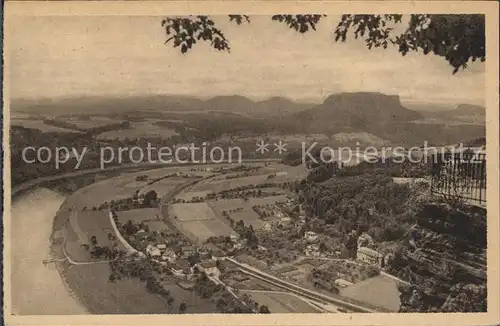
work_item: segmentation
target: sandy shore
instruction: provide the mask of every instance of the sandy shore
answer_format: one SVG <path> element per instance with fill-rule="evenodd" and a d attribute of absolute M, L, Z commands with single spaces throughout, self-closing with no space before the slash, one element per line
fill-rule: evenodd
<path fill-rule="evenodd" d="M 87 314 L 86 310 L 69 292 L 54 264 L 43 265 L 42 261 L 49 258 L 51 236 L 54 217 L 65 198 L 61 195 L 48 189 L 37 189 L 16 197 L 12 204 L 12 213 L 11 220 L 12 230 L 11 234 L 12 256 L 11 266 L 12 270 L 12 312 L 21 315 L 76 314 Z"/>

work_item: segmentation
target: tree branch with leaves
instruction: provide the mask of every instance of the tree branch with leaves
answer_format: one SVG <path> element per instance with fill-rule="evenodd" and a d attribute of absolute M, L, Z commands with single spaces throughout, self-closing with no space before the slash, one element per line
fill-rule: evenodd
<path fill-rule="evenodd" d="M 332 35 L 335 42 L 347 42 L 350 33 L 357 39 L 363 39 L 368 49 L 377 48 L 387 49 L 391 46 L 396 48 L 403 56 L 410 52 L 422 52 L 426 55 L 430 53 L 444 58 L 453 68 L 453 74 L 467 67 L 469 62 L 479 60 L 484 62 L 486 58 L 485 47 L 485 16 L 480 14 L 411 14 L 405 21 L 407 26 L 402 33 L 396 33 L 394 27 L 398 24 L 403 24 L 404 15 L 396 14 L 374 15 L 360 15 L 344 14 L 333 31 Z M 184 17 L 167 17 L 161 21 L 168 38 L 165 43 L 172 43 L 174 48 L 180 48 L 181 53 L 185 54 L 199 41 L 209 42 L 215 50 L 230 52 L 229 40 L 225 36 L 222 30 L 217 27 L 213 19 L 208 16 L 199 15 Z M 327 15 L 272 15 L 271 20 L 282 23 L 301 34 L 315 30 L 321 19 Z M 251 22 L 250 17 L 246 15 L 228 15 L 230 21 L 238 25 Z"/>

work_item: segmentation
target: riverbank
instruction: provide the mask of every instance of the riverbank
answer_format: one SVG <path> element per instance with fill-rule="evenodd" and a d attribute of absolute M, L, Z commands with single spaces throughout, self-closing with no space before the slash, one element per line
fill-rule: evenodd
<path fill-rule="evenodd" d="M 22 194 L 12 201 L 11 222 L 11 242 L 12 254 L 11 269 L 12 313 L 22 315 L 86 314 L 87 310 L 71 293 L 54 264 L 43 265 L 43 261 L 49 259 L 51 243 L 50 239 L 53 232 L 53 225 L 54 217 L 66 198 L 61 195 L 48 189 L 38 188 Z"/>

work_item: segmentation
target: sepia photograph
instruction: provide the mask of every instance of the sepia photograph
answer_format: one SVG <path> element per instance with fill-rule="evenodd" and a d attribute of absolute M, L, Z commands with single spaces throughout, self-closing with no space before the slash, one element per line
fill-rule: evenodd
<path fill-rule="evenodd" d="M 377 3 L 288 3 L 231 2 L 227 4 L 176 2 L 49 2 L 9 1 L 4 6 L 3 211 L 4 241 L 4 316 L 12 325 L 90 323 L 95 324 L 150 323 L 211 324 L 389 324 L 391 316 L 419 324 L 450 320 L 450 324 L 487 325 L 500 322 L 498 304 L 499 199 L 498 2 L 456 3 Z M 92 315 L 114 320 L 88 319 Z"/>

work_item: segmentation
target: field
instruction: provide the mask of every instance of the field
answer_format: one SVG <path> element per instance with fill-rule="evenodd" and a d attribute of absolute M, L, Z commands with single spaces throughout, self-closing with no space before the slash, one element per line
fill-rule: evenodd
<path fill-rule="evenodd" d="M 11 125 L 14 126 L 21 126 L 27 128 L 36 129 L 41 131 L 42 132 L 57 132 L 76 133 L 80 133 L 79 131 L 75 130 L 57 127 L 45 124 L 42 120 L 15 119 L 15 118 L 10 120 Z"/>
<path fill-rule="evenodd" d="M 349 286 L 340 290 L 340 294 L 347 297 L 360 301 L 380 306 L 391 311 L 397 312 L 400 306 L 399 291 L 397 288 L 398 281 L 383 275 L 378 275 L 380 276 L 373 277 Z"/>
<path fill-rule="evenodd" d="M 158 221 L 161 219 L 160 212 L 155 208 L 139 208 L 141 209 L 136 209 L 124 211 L 117 212 L 118 218 L 121 223 L 126 223 L 130 220 L 137 223 L 141 222 L 150 221 Z"/>
<path fill-rule="evenodd" d="M 246 225 L 251 225 L 255 228 L 262 228 L 265 221 L 259 218 L 259 215 L 251 208 L 255 205 L 264 205 L 273 204 L 276 202 L 287 200 L 285 196 L 269 196 L 271 197 L 257 198 L 250 198 L 246 201 L 242 199 L 223 199 L 215 201 L 209 201 L 208 203 L 217 217 L 226 223 L 226 219 L 223 215 L 222 211 L 227 211 L 230 217 L 236 221 L 243 220 Z M 235 212 L 230 211 L 237 209 L 242 207 L 242 210 Z M 273 217 L 267 217 L 268 220 L 273 220 Z"/>
<path fill-rule="evenodd" d="M 172 216 L 182 222 L 185 221 L 194 221 L 211 219 L 215 219 L 215 216 L 209 206 L 205 203 L 185 203 L 183 204 L 174 204 L 171 206 L 172 212 Z"/>
<path fill-rule="evenodd" d="M 82 246 L 84 244 L 89 244 L 91 236 L 96 236 L 98 245 L 112 247 L 115 243 L 119 249 L 125 249 L 119 241 L 107 239 L 109 233 L 115 235 L 108 217 L 107 212 L 103 211 L 86 211 L 84 212 L 73 212 L 69 218 L 69 222 L 66 229 L 66 234 L 67 236 L 65 246 L 66 252 L 70 258 L 77 262 L 86 261 L 90 261 L 89 254 Z"/>
<path fill-rule="evenodd" d="M 160 314 L 168 311 L 168 306 L 163 298 L 157 295 L 151 293 L 146 289 L 145 284 L 137 279 L 125 279 L 114 282 L 108 281 L 109 273 L 109 269 L 108 264 L 92 264 L 90 265 L 82 265 L 69 267 L 65 267 L 62 273 L 72 292 L 74 292 L 78 298 L 89 310 L 92 314 Z"/>
<path fill-rule="evenodd" d="M 233 230 L 216 218 L 211 220 L 193 221 L 177 222 L 175 223 L 181 232 L 187 236 L 190 240 L 199 244 L 203 243 L 209 238 L 213 236 L 229 236 L 236 233 Z"/>
<path fill-rule="evenodd" d="M 137 173 L 124 173 L 119 176 L 99 181 L 78 191 L 76 197 L 71 197 L 70 199 L 73 204 L 78 206 L 81 208 L 85 206 L 89 208 L 100 205 L 102 203 L 133 196 L 136 190 L 140 189 L 142 187 L 146 186 L 146 182 L 138 182 L 134 180 L 137 175 L 141 175 L 141 171 Z"/>
<path fill-rule="evenodd" d="M 155 120 L 150 120 L 143 122 L 137 122 L 131 123 L 131 129 L 127 129 L 108 131 L 102 133 L 98 135 L 97 139 L 112 139 L 119 138 L 117 139 L 134 138 L 160 137 L 166 139 L 178 134 L 173 130 L 165 127 L 161 127 L 154 124 Z"/>
<path fill-rule="evenodd" d="M 220 219 L 216 218 L 209 206 L 205 203 L 190 203 L 188 204 L 175 204 L 168 207 L 168 215 L 179 230 L 194 242 L 200 244 L 210 237 L 215 236 L 228 236 L 235 233 L 231 228 L 223 223 Z"/>
<path fill-rule="evenodd" d="M 155 231 L 159 232 L 163 232 L 168 231 L 169 228 L 168 227 L 163 221 L 148 221 L 146 222 L 145 222 L 148 226 L 151 232 Z"/>
<path fill-rule="evenodd" d="M 276 163 L 272 163 L 267 166 L 268 167 L 264 167 L 259 171 L 267 175 L 280 172 L 286 172 L 286 176 L 278 176 L 272 179 L 267 180 L 267 182 L 279 182 L 296 180 L 300 180 L 306 178 L 309 172 L 303 165 L 293 166 L 289 166 Z"/>
<path fill-rule="evenodd" d="M 164 287 L 170 291 L 171 295 L 175 300 L 171 308 L 165 311 L 172 313 L 177 313 L 181 302 L 185 302 L 187 304 L 187 308 L 186 313 L 212 313 L 216 312 L 216 305 L 208 299 L 203 299 L 195 295 L 193 291 L 185 290 L 178 285 L 169 281 L 161 282 Z"/>
<path fill-rule="evenodd" d="M 109 268 L 107 263 L 97 263 L 85 265 L 70 265 L 65 261 L 64 263 L 58 263 L 58 268 L 69 289 L 92 314 L 161 314 L 168 313 L 170 309 L 164 299 L 148 291 L 145 287 L 145 283 L 135 279 L 125 279 L 114 282 L 109 282 Z M 95 235 L 99 244 L 106 245 L 109 241 L 107 237 L 108 232 L 112 232 L 111 224 L 106 211 L 80 211 L 85 206 L 89 207 L 118 197 L 114 191 L 120 189 L 119 185 L 134 179 L 134 174 L 127 174 L 113 179 L 105 180 L 82 189 L 67 197 L 66 201 L 61 207 L 54 221 L 54 239 L 61 240 L 67 236 L 66 253 L 77 262 L 90 260 L 88 252 L 82 248 L 80 242 Z M 171 290 L 175 300 L 170 312 L 177 313 L 181 298 L 186 300 L 188 307 L 188 312 L 216 312 L 212 303 L 196 298 L 196 308 L 193 302 L 194 298 L 189 299 L 190 293 L 173 284 Z M 62 257 L 62 242 L 54 241 L 51 249 L 54 257 Z M 70 215 L 69 208 L 71 208 L 76 217 L 74 221 L 66 223 Z M 75 231 L 71 225 L 78 225 Z M 123 250 L 119 241 L 117 241 L 119 248 Z M 144 174 L 147 172 L 140 172 L 136 174 Z"/>
<path fill-rule="evenodd" d="M 319 311 L 314 308 L 303 300 L 296 296 L 291 294 L 276 292 L 268 292 L 248 291 L 244 291 L 244 293 L 248 294 L 253 300 L 261 305 L 265 305 L 269 308 L 272 313 L 316 313 Z"/>

